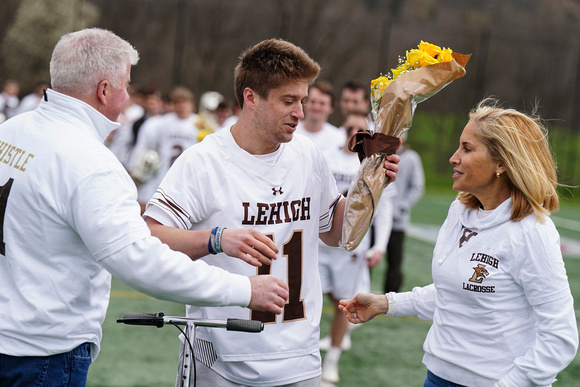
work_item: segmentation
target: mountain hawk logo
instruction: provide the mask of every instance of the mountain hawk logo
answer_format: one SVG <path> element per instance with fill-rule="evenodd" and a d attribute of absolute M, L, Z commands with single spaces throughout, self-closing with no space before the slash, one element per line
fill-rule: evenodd
<path fill-rule="evenodd" d="M 462 228 L 463 232 L 461 237 L 459 241 L 459 248 L 461 248 L 462 247 L 464 243 L 468 242 L 471 237 L 478 235 L 478 233 L 470 230 L 463 226 Z"/>
<path fill-rule="evenodd" d="M 474 267 L 474 273 L 470 279 L 469 280 L 470 282 L 481 283 L 489 274 L 489 273 L 486 268 L 485 270 L 486 265 L 480 264 L 478 264 L 477 267 Z"/>
<path fill-rule="evenodd" d="M 277 189 L 274 187 L 272 187 L 273 195 L 276 196 L 278 194 L 282 195 L 283 194 L 282 187 L 281 187 L 278 189 Z"/>

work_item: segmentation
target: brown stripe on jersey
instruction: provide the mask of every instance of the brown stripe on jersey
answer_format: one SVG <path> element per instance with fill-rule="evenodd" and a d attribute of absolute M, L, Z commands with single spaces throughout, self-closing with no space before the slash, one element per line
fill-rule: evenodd
<path fill-rule="evenodd" d="M 335 212 L 338 204 L 343 197 L 340 193 L 336 198 L 334 202 L 330 205 L 329 210 L 320 216 L 319 221 L 319 232 L 325 232 L 329 231 L 332 227 L 332 223 Z"/>
<path fill-rule="evenodd" d="M 154 202 L 161 207 L 167 209 L 173 216 L 182 226 L 182 229 L 188 229 L 189 227 L 184 219 L 190 220 L 190 216 L 184 208 L 180 206 L 168 195 L 159 187 L 156 192 L 160 197 L 153 197 L 151 201 Z"/>

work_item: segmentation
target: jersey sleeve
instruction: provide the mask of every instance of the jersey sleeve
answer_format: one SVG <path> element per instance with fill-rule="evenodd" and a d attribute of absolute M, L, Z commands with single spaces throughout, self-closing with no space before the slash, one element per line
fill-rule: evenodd
<path fill-rule="evenodd" d="M 207 217 L 209 209 L 213 204 L 215 191 L 211 189 L 211 178 L 208 174 L 209 169 L 203 167 L 204 161 L 194 151 L 195 145 L 183 153 L 174 163 L 167 173 L 153 196 L 147 205 L 144 215 L 152 218 L 165 225 L 182 229 L 188 230 L 196 223 Z"/>
<path fill-rule="evenodd" d="M 335 179 L 322 153 L 317 149 L 314 150 L 314 166 L 318 171 L 320 182 L 322 188 L 321 193 L 321 214 L 319 220 L 319 232 L 322 233 L 329 231 L 332 227 L 332 223 L 337 206 L 343 195 L 339 193 Z"/>

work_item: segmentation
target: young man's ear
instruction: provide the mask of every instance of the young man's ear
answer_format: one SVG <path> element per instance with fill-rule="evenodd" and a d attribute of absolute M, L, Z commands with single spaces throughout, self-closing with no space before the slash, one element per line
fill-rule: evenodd
<path fill-rule="evenodd" d="M 251 88 L 247 87 L 244 90 L 243 94 L 244 98 L 244 106 L 248 106 L 248 108 L 252 109 L 255 107 L 256 103 L 256 99 L 257 95 L 256 94 Z"/>

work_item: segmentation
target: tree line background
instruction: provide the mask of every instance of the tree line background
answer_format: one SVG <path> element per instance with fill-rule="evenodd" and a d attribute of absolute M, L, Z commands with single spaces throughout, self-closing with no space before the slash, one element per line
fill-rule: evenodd
<path fill-rule="evenodd" d="M 182 84 L 192 89 L 198 98 L 204 91 L 215 90 L 233 100 L 233 69 L 241 52 L 261 40 L 274 37 L 286 39 L 301 47 L 320 63 L 323 69 L 320 78 L 331 81 L 338 90 L 343 82 L 355 78 L 365 83 L 397 66 L 399 57 L 423 40 L 464 53 L 473 53 L 465 76 L 420 105 L 417 112 L 457 117 L 457 120 L 434 119 L 432 131 L 442 130 L 443 143 L 434 145 L 444 151 L 444 161 L 435 164 L 446 164 L 450 151 L 455 148 L 468 111 L 481 99 L 488 96 L 495 96 L 506 106 L 530 112 L 536 107 L 543 118 L 547 119 L 566 149 L 556 149 L 565 157 L 558 162 L 566 164 L 566 183 L 580 185 L 580 62 L 580 0 L 235 0 L 4 0 L 0 17 L 0 82 L 12 77 L 20 82 L 22 95 L 30 91 L 37 80 L 48 79 L 48 65 L 52 48 L 62 33 L 90 26 L 97 26 L 109 29 L 131 42 L 140 53 L 141 60 L 131 73 L 134 86 L 156 85 L 164 91 L 177 84 Z M 331 122 L 338 125 L 341 118 L 337 112 L 331 116 Z"/>

